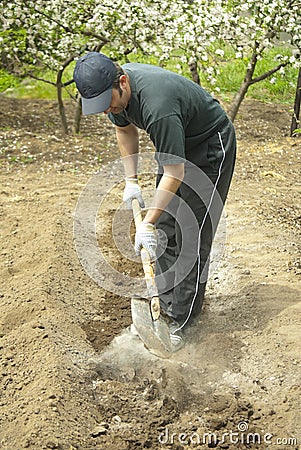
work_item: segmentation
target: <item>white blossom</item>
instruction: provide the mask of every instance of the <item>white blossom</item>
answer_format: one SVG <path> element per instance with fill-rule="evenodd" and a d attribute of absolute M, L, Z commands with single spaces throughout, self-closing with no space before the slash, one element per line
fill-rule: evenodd
<path fill-rule="evenodd" d="M 221 0 L 195 0 L 191 2 L 180 0 L 117 0 L 113 2 L 109 0 L 69 0 L 64 3 L 60 0 L 16 0 L 12 1 L 2 0 L 2 7 L 0 11 L 1 46 L 8 58 L 14 58 L 16 52 L 25 69 L 35 64 L 56 70 L 71 56 L 78 56 L 87 49 L 93 49 L 95 45 L 100 45 L 102 51 L 106 52 L 116 59 L 124 60 L 124 54 L 130 52 L 127 57 L 131 60 L 131 54 L 143 52 L 147 55 L 154 57 L 163 64 L 172 58 L 176 60 L 176 70 L 182 71 L 183 66 L 195 61 L 210 83 L 217 83 L 217 71 L 225 56 L 224 46 L 231 45 L 236 59 L 244 58 L 249 69 L 255 41 L 258 44 L 256 56 L 258 60 L 265 57 L 265 50 L 276 44 L 280 32 L 284 32 L 288 38 L 287 45 L 301 48 L 300 2 L 292 0 L 289 8 L 286 0 L 251 0 L 226 2 Z M 293 55 L 285 60 L 283 55 L 279 54 L 279 62 L 286 62 L 290 64 L 300 64 Z"/>
<path fill-rule="evenodd" d="M 220 49 L 216 49 L 215 52 L 216 54 L 222 57 L 223 57 L 225 52 L 223 51 L 225 50 Z"/>

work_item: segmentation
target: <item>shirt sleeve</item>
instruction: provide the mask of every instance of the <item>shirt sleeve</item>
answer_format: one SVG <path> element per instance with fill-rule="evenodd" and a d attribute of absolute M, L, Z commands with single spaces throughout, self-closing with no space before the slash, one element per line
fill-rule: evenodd
<path fill-rule="evenodd" d="M 151 124 L 148 131 L 151 139 L 156 149 L 156 159 L 161 166 L 172 164 L 178 164 L 185 161 L 185 134 L 182 122 L 177 115 L 171 115 L 160 119 Z"/>
<path fill-rule="evenodd" d="M 125 117 L 121 112 L 121 114 L 117 114 L 109 113 L 108 116 L 109 120 L 115 125 L 120 127 L 124 127 L 129 125 L 130 123 Z"/>

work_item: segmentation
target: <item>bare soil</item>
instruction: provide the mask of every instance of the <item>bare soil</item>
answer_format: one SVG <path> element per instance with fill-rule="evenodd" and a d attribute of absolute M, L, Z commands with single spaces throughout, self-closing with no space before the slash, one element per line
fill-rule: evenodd
<path fill-rule="evenodd" d="M 235 174 L 226 207 L 226 244 L 209 282 L 203 313 L 184 348 L 169 359 L 160 359 L 150 354 L 127 328 L 131 322 L 130 298 L 107 290 L 89 276 L 78 258 L 74 242 L 73 228 L 74 214 L 79 197 L 93 174 L 119 157 L 113 129 L 104 117 L 84 117 L 80 136 L 62 136 L 55 102 L 21 100 L 0 96 L 0 128 L 1 176 L 0 213 L 1 219 L 0 366 L 0 448 L 4 450 L 35 449 L 87 450 L 192 449 L 301 449 L 300 413 L 301 347 L 300 324 L 301 297 L 300 216 L 301 140 L 289 137 L 290 115 L 289 108 L 246 100 L 236 121 L 239 149 Z M 100 210 L 99 242 L 111 263 L 120 273 L 141 275 L 140 263 L 120 253 L 112 238 L 112 222 L 122 199 L 122 183 L 110 195 L 110 202 Z M 150 152 L 152 148 L 145 135 L 141 133 L 141 147 Z M 150 189 L 151 181 L 148 177 L 141 179 L 142 186 Z M 70 103 L 67 107 L 68 118 L 72 119 L 73 107 Z"/>

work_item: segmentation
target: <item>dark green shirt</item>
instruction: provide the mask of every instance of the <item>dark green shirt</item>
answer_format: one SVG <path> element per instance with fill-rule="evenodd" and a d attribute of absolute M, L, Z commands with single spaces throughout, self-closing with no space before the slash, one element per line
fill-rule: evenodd
<path fill-rule="evenodd" d="M 109 119 L 116 125 L 122 127 L 131 123 L 144 130 L 148 133 L 157 151 L 156 158 L 161 165 L 179 163 L 179 157 L 193 161 L 193 152 L 202 151 L 201 143 L 214 134 L 226 117 L 226 113 L 215 99 L 200 86 L 187 78 L 161 68 L 150 65 L 135 63 L 130 63 L 122 66 L 129 76 L 131 89 L 131 98 L 126 110 L 118 114 L 109 113 Z"/>

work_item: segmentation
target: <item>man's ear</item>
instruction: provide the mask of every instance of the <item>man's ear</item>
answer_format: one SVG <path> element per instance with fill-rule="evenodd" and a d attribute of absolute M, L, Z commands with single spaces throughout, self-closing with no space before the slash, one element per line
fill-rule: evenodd
<path fill-rule="evenodd" d="M 124 89 L 126 86 L 127 82 L 127 78 L 125 74 L 121 75 L 119 79 L 120 85 L 120 87 Z"/>

